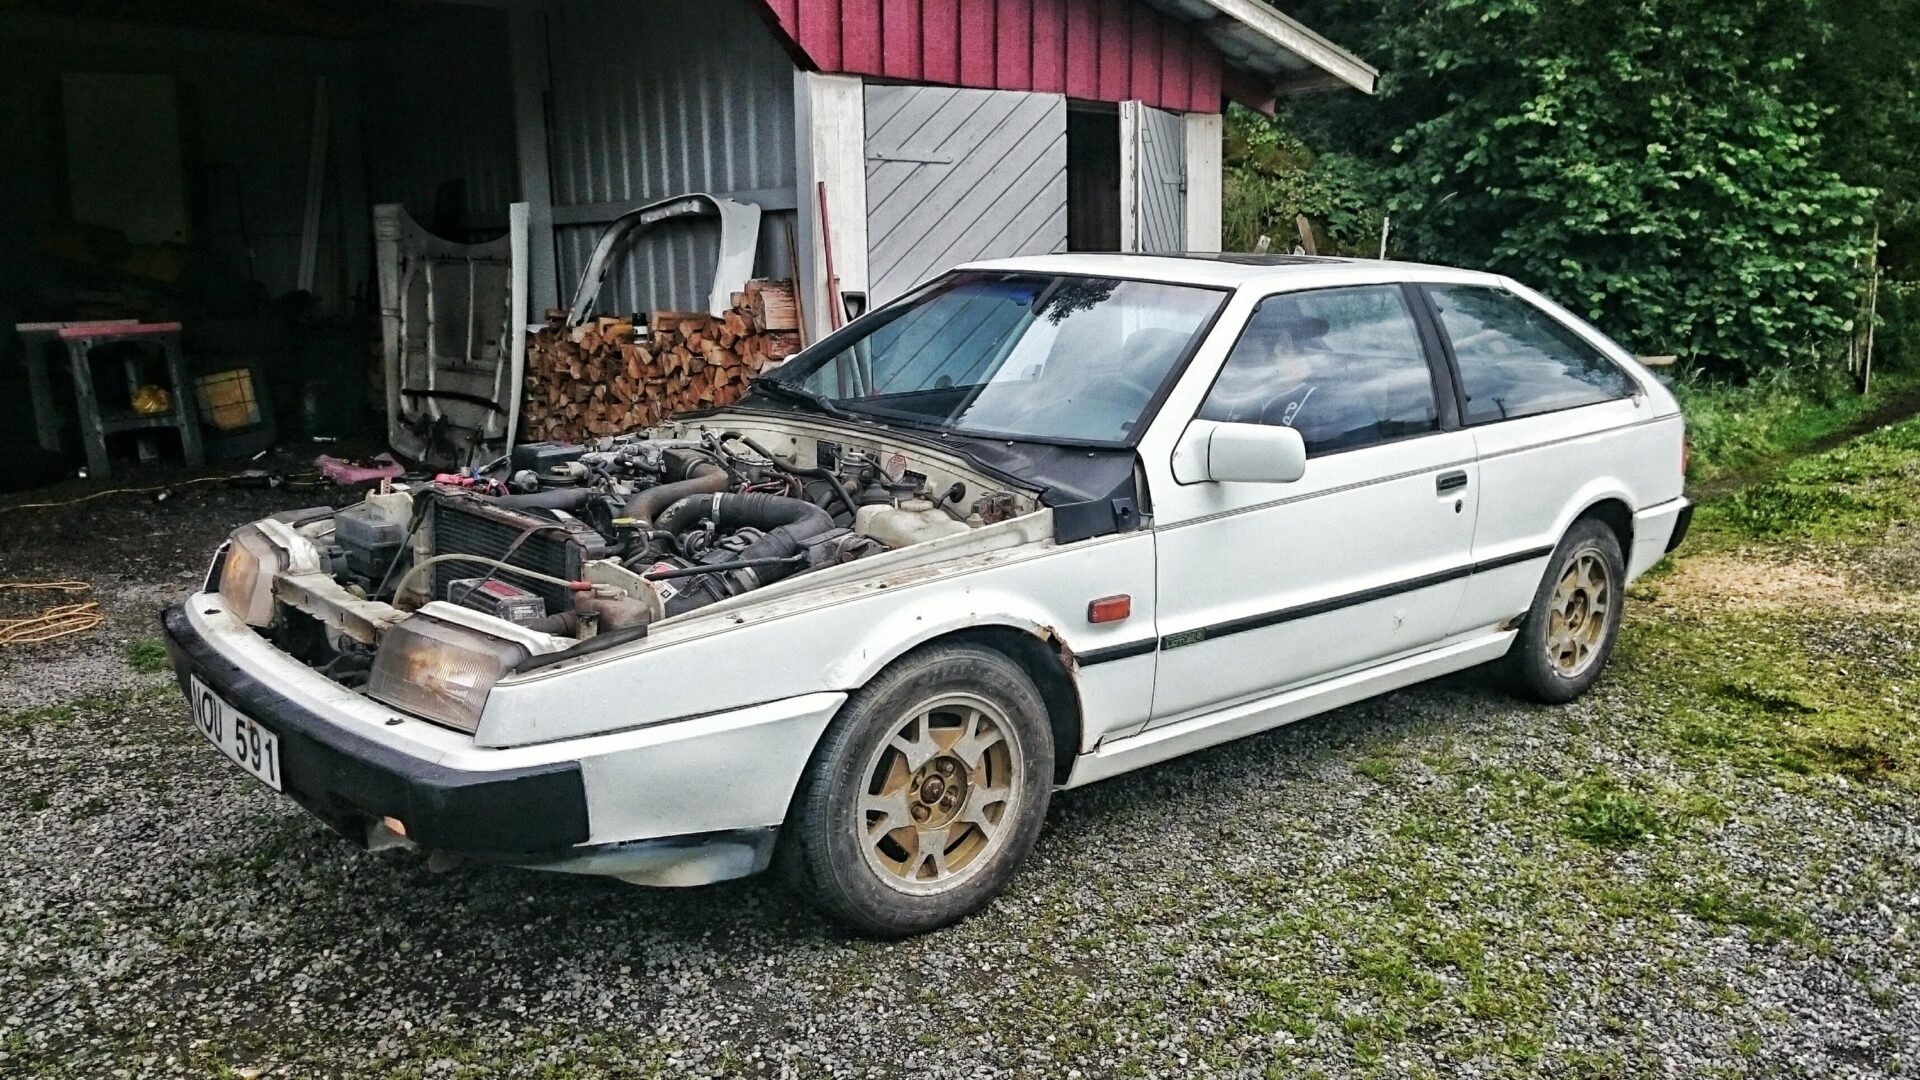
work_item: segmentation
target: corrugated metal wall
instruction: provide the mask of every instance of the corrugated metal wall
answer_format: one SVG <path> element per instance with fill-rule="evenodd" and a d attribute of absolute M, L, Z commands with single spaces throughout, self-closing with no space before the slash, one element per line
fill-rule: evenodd
<path fill-rule="evenodd" d="M 717 194 L 762 192 L 775 208 L 763 217 L 758 275 L 791 277 L 786 231 L 794 205 L 795 166 L 793 68 L 755 0 L 557 0 L 549 11 L 548 36 L 551 65 L 549 140 L 561 293 L 571 292 L 601 233 L 620 207 L 695 190 Z M 660 227 L 636 240 L 633 252 L 611 273 L 599 307 L 604 311 L 704 309 L 717 252 L 718 224 L 700 222 Z"/>
<path fill-rule="evenodd" d="M 955 264 L 982 259 L 1067 250 L 1067 137 L 1065 97 L 1053 94 L 870 84 L 865 89 L 870 299 L 878 306 Z"/>
<path fill-rule="evenodd" d="M 509 204 L 519 198 L 506 18 L 502 10 L 445 4 L 398 5 L 379 33 L 357 45 L 361 77 L 368 194 L 372 203 L 402 203 L 416 221 L 453 239 L 467 239 L 466 234 L 506 228 Z"/>

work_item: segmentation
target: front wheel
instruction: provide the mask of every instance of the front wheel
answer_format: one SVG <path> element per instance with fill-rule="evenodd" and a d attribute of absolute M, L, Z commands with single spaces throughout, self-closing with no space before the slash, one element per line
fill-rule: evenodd
<path fill-rule="evenodd" d="M 1519 692 L 1547 703 L 1564 703 L 1585 692 L 1600 675 L 1610 655 L 1621 621 L 1625 566 L 1619 541 L 1612 530 L 1597 520 L 1583 519 L 1575 523 L 1552 554 L 1548 568 L 1506 661 L 1509 674 Z"/>
<path fill-rule="evenodd" d="M 896 938 L 952 924 L 984 906 L 1005 886 L 1037 837 L 1052 789 L 1053 749 L 1046 708 L 1029 675 L 1005 655 L 980 645 L 934 645 L 899 661 L 850 698 L 821 740 L 795 799 L 779 855 L 788 880 L 824 912 L 865 933 Z"/>

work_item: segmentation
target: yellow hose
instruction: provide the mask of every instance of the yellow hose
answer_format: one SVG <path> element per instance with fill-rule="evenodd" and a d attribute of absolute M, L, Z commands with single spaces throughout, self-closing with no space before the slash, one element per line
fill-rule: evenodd
<path fill-rule="evenodd" d="M 40 643 L 84 632 L 100 625 L 105 620 L 96 600 L 50 606 L 30 616 L 0 620 L 0 647 Z M 74 593 L 85 593 L 91 590 L 90 584 L 80 581 L 65 580 L 48 582 L 0 582 L 0 591 L 40 591 Z"/>

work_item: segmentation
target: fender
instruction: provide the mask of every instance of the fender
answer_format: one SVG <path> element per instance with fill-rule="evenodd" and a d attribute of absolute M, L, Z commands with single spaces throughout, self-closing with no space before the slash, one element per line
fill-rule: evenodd
<path fill-rule="evenodd" d="M 1018 630 L 1041 640 L 1062 637 L 1036 603 L 1000 588 L 967 588 L 964 601 L 952 597 L 935 604 L 917 604 L 894 611 L 876 623 L 827 668 L 827 680 L 831 689 L 851 691 L 864 685 L 888 665 L 929 642 L 963 630 L 1000 627 Z"/>
<path fill-rule="evenodd" d="M 1643 508 L 1642 504 L 1618 477 L 1607 476 L 1594 479 L 1582 485 L 1567 503 L 1556 520 L 1551 536 L 1544 542 L 1556 545 L 1579 517 L 1604 501 L 1612 500 L 1624 503 L 1630 515 Z M 1625 547 L 1631 549 L 1630 538 Z"/>

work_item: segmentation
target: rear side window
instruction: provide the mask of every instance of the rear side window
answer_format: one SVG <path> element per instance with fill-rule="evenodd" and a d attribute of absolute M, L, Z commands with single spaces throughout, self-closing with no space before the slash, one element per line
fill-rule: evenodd
<path fill-rule="evenodd" d="M 1452 346 L 1466 399 L 1465 418 L 1471 424 L 1533 415 L 1632 396 L 1639 387 L 1624 370 L 1562 323 L 1512 293 L 1485 287 L 1443 285 L 1427 287 Z"/>
<path fill-rule="evenodd" d="M 1413 317 L 1399 286 L 1387 285 L 1277 294 L 1260 301 L 1197 415 L 1207 420 L 1290 426 L 1301 432 L 1310 455 L 1357 448 L 1435 430 L 1437 417 L 1432 379 Z"/>

